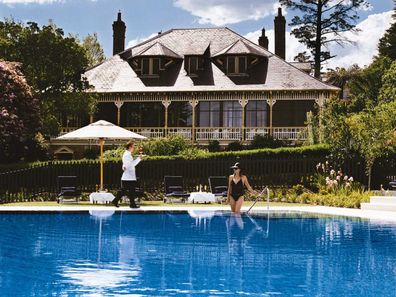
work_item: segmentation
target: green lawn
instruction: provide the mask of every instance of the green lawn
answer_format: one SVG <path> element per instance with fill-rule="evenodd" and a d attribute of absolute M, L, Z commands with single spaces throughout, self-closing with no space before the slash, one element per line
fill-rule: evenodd
<path fill-rule="evenodd" d="M 79 207 L 84 206 L 89 207 L 93 205 L 87 201 L 83 201 L 78 204 L 70 204 L 72 203 L 65 204 L 59 204 L 54 201 L 46 201 L 44 202 L 24 202 L 4 204 L 0 205 L 1 207 L 16 206 L 57 206 L 60 208 L 67 206 L 77 206 Z M 224 204 L 223 205 L 215 203 L 201 204 L 196 204 L 174 203 L 173 204 L 169 203 L 166 204 L 162 201 L 143 201 L 141 206 L 181 206 L 179 207 L 187 206 L 202 207 L 202 206 L 206 207 L 221 206 L 229 206 Z M 269 206 L 308 206 L 304 204 L 291 203 L 271 202 Z M 258 202 L 255 206 L 266 206 L 266 202 Z M 254 202 L 248 201 L 243 204 L 243 206 L 249 206 Z M 100 206 L 104 207 L 113 206 L 111 205 L 99 204 L 95 204 L 95 206 Z M 127 206 L 127 204 L 121 204 L 121 206 Z"/>

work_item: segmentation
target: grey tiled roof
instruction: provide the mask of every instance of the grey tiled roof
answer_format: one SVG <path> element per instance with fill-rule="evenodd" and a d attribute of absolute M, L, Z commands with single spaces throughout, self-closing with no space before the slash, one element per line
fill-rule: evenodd
<path fill-rule="evenodd" d="M 227 28 L 207 28 L 205 29 L 173 29 L 152 38 L 108 59 L 102 63 L 86 71 L 85 75 L 96 92 L 151 92 L 174 91 L 205 91 L 228 90 L 303 90 L 338 90 L 338 88 L 328 85 L 307 74 L 265 49 Z M 253 84 L 237 84 L 213 63 L 211 63 L 212 67 L 213 83 L 209 85 L 195 84 L 192 78 L 187 75 L 183 65 L 180 70 L 173 85 L 169 86 L 146 86 L 126 60 L 140 54 L 150 52 L 169 55 L 170 51 L 181 58 L 187 55 L 202 55 L 209 48 L 212 56 L 226 49 L 231 50 L 234 44 L 238 51 L 247 49 L 257 55 L 268 57 L 268 67 L 265 83 Z"/>
<path fill-rule="evenodd" d="M 136 56 L 162 56 L 178 58 L 183 58 L 177 54 L 170 49 L 158 42 L 157 42 L 152 45 L 150 45 L 146 48 L 144 49 L 140 52 L 135 55 Z"/>
<path fill-rule="evenodd" d="M 235 42 L 219 52 L 213 55 L 214 56 L 218 56 L 226 54 L 252 54 L 260 56 L 268 56 L 263 54 L 263 52 L 256 49 L 252 47 L 248 44 L 242 39 L 240 39 Z"/>

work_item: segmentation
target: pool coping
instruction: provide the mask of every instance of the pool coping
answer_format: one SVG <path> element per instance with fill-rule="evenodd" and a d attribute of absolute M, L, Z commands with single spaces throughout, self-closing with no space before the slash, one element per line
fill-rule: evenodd
<path fill-rule="evenodd" d="M 138 209 L 132 209 L 128 207 L 121 207 L 117 208 L 112 206 L 107 207 L 89 206 L 61 206 L 63 207 L 55 206 L 0 206 L 0 214 L 13 213 L 72 213 L 89 212 L 90 210 L 99 211 L 111 211 L 127 213 L 140 213 L 181 212 L 196 211 L 200 212 L 211 211 L 230 211 L 229 206 L 206 206 L 204 207 L 183 205 L 175 206 L 169 205 L 171 206 L 144 206 Z M 299 212 L 311 214 L 331 215 L 367 219 L 381 223 L 396 223 L 396 212 L 387 211 L 369 210 L 343 208 L 322 206 L 270 206 L 268 210 L 279 212 Z M 252 209 L 251 214 L 263 213 L 267 211 L 267 207 L 257 206 Z M 242 207 L 242 213 L 246 213 L 250 206 Z"/>

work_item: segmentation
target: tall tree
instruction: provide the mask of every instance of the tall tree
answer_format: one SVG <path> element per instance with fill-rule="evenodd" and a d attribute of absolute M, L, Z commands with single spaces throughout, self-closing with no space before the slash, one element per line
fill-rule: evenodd
<path fill-rule="evenodd" d="M 394 148 L 396 137 L 394 132 L 396 127 L 396 101 L 381 104 L 373 109 L 367 111 L 354 114 L 347 118 L 346 122 L 348 126 L 353 140 L 352 143 L 356 151 L 358 152 L 364 157 L 366 165 L 366 171 L 368 178 L 368 185 L 369 191 L 371 186 L 371 173 L 375 160 L 386 155 L 386 154 L 395 149 Z"/>
<path fill-rule="evenodd" d="M 330 70 L 327 74 L 327 82 L 331 84 L 340 88 L 341 90 L 340 95 L 339 93 L 340 98 L 343 98 L 346 85 L 351 79 L 357 76 L 360 70 L 359 66 L 355 64 L 346 69 L 337 67 L 335 70 Z"/>
<path fill-rule="evenodd" d="M 342 45 L 349 41 L 342 33 L 349 31 L 356 31 L 356 22 L 359 17 L 357 13 L 358 9 L 365 7 L 369 5 L 365 0 L 335 0 L 280 0 L 280 4 L 292 9 L 297 10 L 303 15 L 295 15 L 292 19 L 289 25 L 295 28 L 290 32 L 311 51 L 314 62 L 314 74 L 316 78 L 320 78 L 321 68 L 322 63 L 334 57 L 328 49 L 331 43 L 336 43 Z"/>
<path fill-rule="evenodd" d="M 94 34 L 88 34 L 82 41 L 82 46 L 85 50 L 88 61 L 88 65 L 91 67 L 102 62 L 106 59 L 103 49 L 98 39 L 97 33 L 92 33 Z"/>
<path fill-rule="evenodd" d="M 40 120 L 39 103 L 37 99 L 33 95 L 31 87 L 27 84 L 25 78 L 19 68 L 19 64 L 0 60 L 0 129 L 1 133 L 0 142 L 0 163 L 15 162 L 25 155 L 30 146 L 34 141 L 36 134 L 39 130 L 41 124 Z"/>
<path fill-rule="evenodd" d="M 393 20 L 394 20 L 391 26 L 380 40 L 378 47 L 379 51 L 379 55 L 386 56 L 394 60 L 396 59 L 396 0 L 395 1 L 395 7 L 393 15 Z"/>
<path fill-rule="evenodd" d="M 0 58 L 11 61 L 16 61 L 21 63 L 21 69 L 40 102 L 41 114 L 43 121 L 43 132 L 47 135 L 57 135 L 59 127 L 62 126 L 61 115 L 72 116 L 79 114 L 87 113 L 93 97 L 87 95 L 83 96 L 80 93 L 89 87 L 87 81 L 81 78 L 81 75 L 89 65 L 85 50 L 74 37 L 70 36 L 66 37 L 62 29 L 58 28 L 55 24 L 51 22 L 47 25 L 40 27 L 35 22 L 30 22 L 23 24 L 10 19 L 0 22 Z M 78 97 L 82 104 L 77 105 L 83 108 L 73 115 L 68 114 L 71 109 L 75 111 L 75 100 L 67 100 L 73 97 Z"/>

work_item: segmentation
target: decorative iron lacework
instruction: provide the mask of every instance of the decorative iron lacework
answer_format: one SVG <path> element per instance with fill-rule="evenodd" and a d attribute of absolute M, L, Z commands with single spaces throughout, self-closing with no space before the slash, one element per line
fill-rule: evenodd
<path fill-rule="evenodd" d="M 216 92 L 150 92 L 128 93 L 100 93 L 97 102 L 114 102 L 118 101 L 131 102 L 161 102 L 167 98 L 169 101 L 189 101 L 193 98 L 200 101 L 218 101 L 239 100 L 244 97 L 247 100 L 266 100 L 271 98 L 274 100 L 290 100 L 294 101 L 299 100 L 315 100 L 321 97 L 327 100 L 332 94 L 331 92 L 309 91 L 261 91 L 257 92 L 249 91 L 245 92 L 235 91 L 218 91 Z"/>

